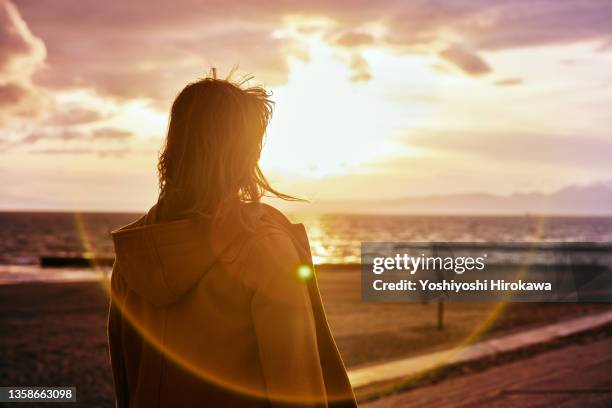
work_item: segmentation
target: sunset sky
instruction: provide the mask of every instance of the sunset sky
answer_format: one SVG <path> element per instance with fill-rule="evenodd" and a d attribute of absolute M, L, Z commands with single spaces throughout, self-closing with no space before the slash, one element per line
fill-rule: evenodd
<path fill-rule="evenodd" d="M 236 78 L 250 74 L 273 92 L 276 107 L 263 154 L 262 167 L 280 190 L 317 200 L 411 196 L 463 192 L 512 193 L 534 191 L 550 192 L 567 186 L 612 182 L 612 1 L 598 1 L 338 1 L 124 1 L 0 0 L 0 208 L 145 210 L 154 200 L 157 192 L 155 166 L 172 98 L 186 83 L 206 74 L 213 65 L 222 77 L 237 66 Z"/>

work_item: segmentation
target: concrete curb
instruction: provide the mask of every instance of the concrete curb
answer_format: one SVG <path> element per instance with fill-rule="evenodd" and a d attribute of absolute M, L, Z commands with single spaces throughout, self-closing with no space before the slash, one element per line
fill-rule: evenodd
<path fill-rule="evenodd" d="M 353 388 L 357 389 L 377 383 L 396 380 L 421 374 L 441 365 L 451 365 L 476 361 L 499 354 L 514 351 L 535 345 L 545 343 L 602 326 L 612 322 L 612 312 L 607 312 L 565 321 L 481 342 L 462 348 L 457 348 L 433 353 L 417 357 L 402 359 L 352 370 L 348 373 Z"/>

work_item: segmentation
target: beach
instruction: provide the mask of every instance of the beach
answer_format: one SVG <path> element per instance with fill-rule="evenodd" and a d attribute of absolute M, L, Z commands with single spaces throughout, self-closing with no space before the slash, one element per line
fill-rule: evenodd
<path fill-rule="evenodd" d="M 0 383 L 5 386 L 77 386 L 77 406 L 90 407 L 113 407 L 112 378 L 107 354 L 106 331 L 107 297 L 100 284 L 93 282 L 65 283 L 29 283 L 0 286 L 0 300 L 2 307 L 0 314 L 0 325 L 3 334 L 0 338 Z"/>
<path fill-rule="evenodd" d="M 112 381 L 106 345 L 106 318 L 108 299 L 102 284 L 98 282 L 65 282 L 61 283 L 28 283 L 0 285 L 0 324 L 3 334 L 0 338 L 0 382 L 4 385 L 34 385 L 77 386 L 77 406 L 108 407 L 113 405 Z M 396 304 L 363 303 L 360 299 L 358 271 L 320 268 L 318 275 L 322 295 L 332 329 L 348 369 L 447 348 L 472 341 L 574 317 L 612 309 L 610 304 L 544 304 L 526 303 L 510 305 L 493 320 L 489 332 L 476 336 L 475 332 L 496 309 L 496 304 L 462 303 L 445 304 L 444 330 L 438 330 L 436 316 L 437 304 L 404 303 Z"/>
<path fill-rule="evenodd" d="M 353 369 L 466 345 L 492 337 L 612 309 L 612 305 L 575 303 L 554 304 L 514 303 L 504 307 L 498 304 L 469 302 L 443 303 L 442 329 L 438 327 L 438 303 L 369 303 L 361 300 L 359 263 L 360 243 L 364 241 L 469 241 L 481 239 L 491 242 L 555 241 L 564 238 L 584 242 L 605 242 L 612 233 L 612 219 L 559 217 L 547 220 L 546 228 L 540 229 L 541 221 L 532 217 L 437 217 L 328 215 L 294 216 L 294 221 L 305 222 L 315 262 L 321 264 L 316 269 L 322 296 L 332 330 L 346 365 Z M 0 213 L 0 300 L 3 306 L 0 312 L 0 379 L 2 385 L 33 386 L 77 386 L 77 406 L 108 407 L 113 406 L 113 389 L 106 342 L 106 320 L 108 297 L 100 281 L 113 257 L 110 231 L 134 219 L 136 214 L 106 213 Z M 92 256 L 109 260 L 97 272 L 68 262 Z M 61 260 L 66 266 L 41 267 L 47 259 Z"/>

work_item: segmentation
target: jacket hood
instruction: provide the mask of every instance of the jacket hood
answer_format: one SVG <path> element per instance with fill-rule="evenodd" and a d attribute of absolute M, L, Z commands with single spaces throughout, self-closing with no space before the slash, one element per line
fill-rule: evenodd
<path fill-rule="evenodd" d="M 201 216 L 176 221 L 156 223 L 156 206 L 144 216 L 133 223 L 112 232 L 116 257 L 113 273 L 119 273 L 132 290 L 152 303 L 161 307 L 178 301 L 204 276 L 221 257 L 231 257 L 241 239 L 247 237 L 252 230 L 245 225 L 254 225 L 262 213 L 258 205 L 245 205 L 247 222 L 241 222 L 242 217 L 230 217 L 221 225 L 212 221 L 210 217 Z"/>

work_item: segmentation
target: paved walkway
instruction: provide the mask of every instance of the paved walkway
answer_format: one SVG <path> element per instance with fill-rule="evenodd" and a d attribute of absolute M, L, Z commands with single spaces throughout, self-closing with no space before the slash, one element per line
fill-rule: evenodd
<path fill-rule="evenodd" d="M 461 349 L 442 351 L 422 356 L 393 361 L 353 370 L 348 373 L 352 386 L 356 389 L 380 382 L 387 382 L 418 375 L 418 374 L 444 364 L 458 364 L 477 360 L 543 343 L 598 327 L 612 322 L 612 311 L 553 324 L 477 343 Z"/>
<path fill-rule="evenodd" d="M 559 407 L 563 408 L 578 407 L 612 407 L 612 337 L 586 344 L 572 345 L 522 360 L 489 369 L 485 371 L 448 380 L 441 383 L 383 398 L 360 406 L 366 408 L 375 408 L 406 407 L 410 408 L 453 407 L 461 408 L 476 407 L 513 407 L 530 408 Z"/>

